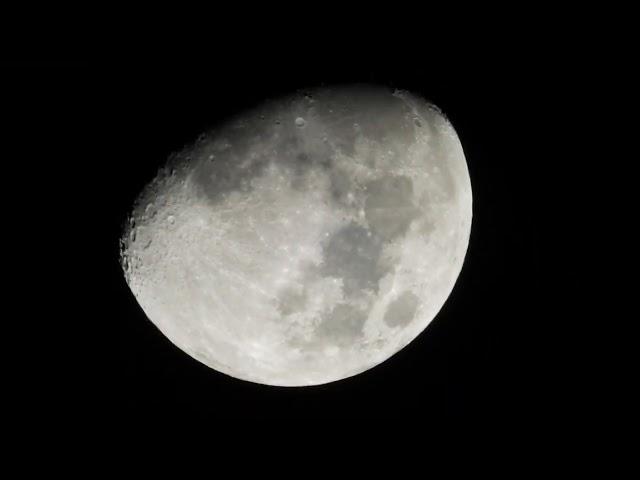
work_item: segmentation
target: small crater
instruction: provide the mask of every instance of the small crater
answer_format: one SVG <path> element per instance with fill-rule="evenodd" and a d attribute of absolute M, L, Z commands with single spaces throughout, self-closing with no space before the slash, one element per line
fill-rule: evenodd
<path fill-rule="evenodd" d="M 295 120 L 295 125 L 299 128 L 301 128 L 305 126 L 306 125 L 306 121 L 301 117 L 297 117 Z"/>
<path fill-rule="evenodd" d="M 153 203 L 150 203 L 146 206 L 145 211 L 145 216 L 151 219 L 152 219 L 155 217 L 156 213 L 156 211 Z"/>

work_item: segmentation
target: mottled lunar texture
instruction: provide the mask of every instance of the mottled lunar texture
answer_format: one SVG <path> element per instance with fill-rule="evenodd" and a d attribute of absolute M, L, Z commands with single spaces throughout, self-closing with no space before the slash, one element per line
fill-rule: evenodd
<path fill-rule="evenodd" d="M 358 374 L 387 359 L 422 332 L 446 301 L 461 269 L 469 240 L 472 214 L 471 185 L 463 151 L 455 130 L 436 107 L 409 93 L 368 86 L 326 88 L 266 103 L 199 137 L 196 142 L 173 156 L 137 199 L 122 238 L 122 263 L 127 283 L 150 320 L 177 346 L 209 367 L 234 377 L 264 384 L 290 386 L 321 384 Z"/>

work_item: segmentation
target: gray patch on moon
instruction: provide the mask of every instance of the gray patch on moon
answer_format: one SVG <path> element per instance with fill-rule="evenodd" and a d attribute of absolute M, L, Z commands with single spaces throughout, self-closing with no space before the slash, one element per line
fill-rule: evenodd
<path fill-rule="evenodd" d="M 251 187 L 251 180 L 261 175 L 268 165 L 268 159 L 261 157 L 249 159 L 239 157 L 232 149 L 217 155 L 215 161 L 202 161 L 194 170 L 193 179 L 207 200 L 212 204 L 216 204 L 223 200 L 225 195 L 237 191 L 247 192 Z"/>
<path fill-rule="evenodd" d="M 328 136 L 333 139 L 335 147 L 344 154 L 351 157 L 355 154 L 357 136 L 364 136 L 368 138 L 374 138 L 383 143 L 392 140 L 393 148 L 399 147 L 404 150 L 415 141 L 414 127 L 407 117 L 412 110 L 401 98 L 391 95 L 391 91 L 386 95 L 380 95 L 381 88 L 365 85 L 357 85 L 338 89 L 322 89 L 315 94 L 316 100 L 315 106 L 317 115 L 326 126 Z M 387 119 L 392 118 L 397 119 L 406 117 L 407 121 L 402 124 L 398 122 L 390 123 Z"/>
<path fill-rule="evenodd" d="M 365 203 L 365 217 L 371 228 L 385 240 L 390 241 L 406 233 L 412 221 L 418 217 L 418 209 L 412 204 L 413 192 L 413 184 L 411 178 L 404 176 L 387 176 L 371 182 L 367 185 L 367 197 Z"/>
<path fill-rule="evenodd" d="M 322 320 L 315 331 L 315 336 L 323 340 L 327 339 L 336 345 L 348 345 L 363 334 L 363 327 L 368 317 L 368 312 L 363 311 L 351 305 L 342 303 L 337 305 L 327 314 L 322 317 Z"/>
<path fill-rule="evenodd" d="M 386 274 L 388 269 L 380 262 L 383 244 L 380 238 L 374 234 L 370 235 L 370 231 L 352 221 L 329 237 L 327 244 L 323 248 L 323 256 L 324 260 L 320 267 L 319 274 L 323 276 L 338 277 L 343 280 L 344 295 L 351 296 L 358 295 L 364 290 L 378 291 L 378 281 Z"/>
<path fill-rule="evenodd" d="M 302 289 L 300 292 L 292 289 L 287 289 L 278 296 L 278 304 L 277 308 L 282 315 L 287 316 L 300 311 L 303 311 L 305 307 L 307 299 L 307 295 L 306 290 Z"/>
<path fill-rule="evenodd" d="M 269 119 L 278 116 L 278 110 L 267 112 L 268 119 L 259 121 L 260 129 L 256 132 L 252 129 L 257 128 L 255 120 L 239 126 L 212 133 L 211 137 L 220 136 L 227 139 L 224 143 L 225 148 L 219 148 L 205 141 L 186 150 L 198 162 L 193 174 L 193 180 L 210 203 L 217 204 L 229 193 L 237 191 L 246 192 L 251 190 L 252 180 L 263 175 L 268 167 L 273 164 L 285 170 L 285 177 L 289 179 L 292 189 L 301 190 L 307 188 L 304 178 L 314 168 L 329 172 L 333 170 L 333 157 L 336 153 L 332 146 L 320 140 L 311 132 L 306 133 L 299 128 L 291 125 L 280 124 Z M 335 179 L 335 175 L 331 175 L 331 180 Z M 213 153 L 214 159 L 209 160 Z M 252 116 L 258 115 L 254 112 Z"/>
<path fill-rule="evenodd" d="M 333 168 L 330 172 L 330 180 L 331 184 L 330 186 L 332 199 L 337 203 L 344 206 L 351 206 L 348 198 L 348 194 L 358 187 L 357 186 L 352 178 L 351 180 L 347 173 L 337 168 Z"/>
<path fill-rule="evenodd" d="M 292 189 L 301 190 L 308 187 L 304 179 L 310 170 L 318 168 L 329 173 L 332 199 L 342 205 L 348 204 L 344 197 L 353 186 L 344 174 L 335 170 L 334 155 L 339 152 L 350 157 L 354 157 L 356 140 L 360 136 L 373 139 L 386 145 L 394 155 L 404 155 L 407 146 L 415 142 L 414 126 L 409 114 L 411 109 L 403 100 L 392 95 L 381 97 L 379 89 L 362 86 L 353 88 L 330 90 L 319 94 L 316 110 L 303 129 L 295 125 L 295 117 L 278 123 L 278 119 L 285 117 L 282 107 L 270 105 L 247 114 L 241 122 L 230 122 L 231 126 L 212 132 L 205 138 L 185 150 L 198 162 L 192 177 L 206 198 L 213 204 L 217 204 L 229 193 L 237 191 L 245 193 L 251 190 L 252 180 L 263 175 L 271 162 L 288 171 Z M 395 228 L 380 231 L 384 238 L 388 239 L 396 237 L 395 229 L 402 229 L 404 220 L 399 219 Z M 387 118 L 406 118 L 406 122 L 395 122 L 391 127 Z M 288 100 L 295 105 L 301 101 L 296 95 Z M 328 137 L 333 140 L 332 145 L 321 140 Z M 433 129 L 432 139 L 436 142 L 437 132 Z M 221 138 L 225 141 L 211 142 L 211 138 Z M 212 162 L 209 158 L 213 152 L 216 156 Z M 401 215 L 411 215 L 410 210 Z"/>
<path fill-rule="evenodd" d="M 417 296 L 410 291 L 404 293 L 390 303 L 388 306 L 384 316 L 384 321 L 388 326 L 393 327 L 399 326 L 403 327 L 410 323 L 414 318 L 419 304 L 419 300 Z"/>

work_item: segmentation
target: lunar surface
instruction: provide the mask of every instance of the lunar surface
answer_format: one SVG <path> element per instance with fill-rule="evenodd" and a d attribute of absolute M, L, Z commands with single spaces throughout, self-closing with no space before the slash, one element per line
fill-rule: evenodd
<path fill-rule="evenodd" d="M 213 369 L 237 378 L 268 385 L 295 386 L 322 384 L 358 374 L 386 360 L 418 336 L 438 313 L 449 295 L 460 272 L 467 249 L 472 219 L 472 189 L 463 150 L 454 128 L 434 105 L 408 92 L 370 86 L 343 86 L 320 89 L 267 102 L 208 132 L 170 158 L 136 200 L 121 239 L 121 262 L 127 283 L 149 319 L 179 348 Z"/>

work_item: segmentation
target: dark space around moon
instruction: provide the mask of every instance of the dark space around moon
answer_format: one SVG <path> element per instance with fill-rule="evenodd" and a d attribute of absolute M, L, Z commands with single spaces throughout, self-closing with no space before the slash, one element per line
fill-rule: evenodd
<path fill-rule="evenodd" d="M 540 162 L 534 150 L 526 147 L 545 131 L 537 115 L 527 116 L 523 110 L 539 108 L 542 93 L 531 88 L 534 79 L 526 68 L 497 62 L 419 63 L 401 54 L 376 62 L 337 58 L 331 61 L 303 62 L 226 59 L 224 71 L 215 65 L 157 62 L 99 65 L 81 62 L 53 67 L 46 73 L 20 73 L 37 86 L 36 75 L 51 75 L 49 86 L 57 95 L 50 106 L 71 118 L 88 120 L 82 128 L 89 135 L 66 178 L 81 183 L 91 178 L 97 203 L 83 202 L 74 204 L 76 218 L 95 216 L 94 208 L 100 208 L 101 235 L 96 235 L 85 259 L 101 267 L 95 289 L 108 305 L 101 309 L 87 296 L 78 300 L 84 329 L 76 337 L 91 339 L 110 348 L 110 359 L 93 359 L 108 372 L 109 382 L 105 411 L 119 423 L 214 421 L 226 419 L 291 418 L 394 418 L 426 423 L 443 418 L 465 421 L 519 415 L 533 393 L 527 383 L 536 353 L 530 344 L 529 331 L 544 320 L 539 211 Z M 390 359 L 358 376 L 323 385 L 293 389 L 253 384 L 219 374 L 187 356 L 167 340 L 146 317 L 124 281 L 118 260 L 118 239 L 131 204 L 168 156 L 194 141 L 196 135 L 267 99 L 319 86 L 367 83 L 412 91 L 437 104 L 455 127 L 464 150 L 473 189 L 473 221 L 467 256 L 457 282 L 446 303 L 424 332 Z M 409 295 L 389 307 L 395 315 L 388 322 L 407 322 L 413 315 L 417 300 Z M 87 382 L 96 380 L 97 368 L 79 360 L 72 362 Z M 341 264 L 329 262 L 326 268 L 340 270 Z"/>

